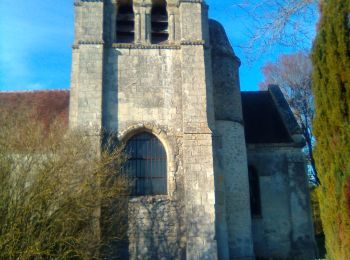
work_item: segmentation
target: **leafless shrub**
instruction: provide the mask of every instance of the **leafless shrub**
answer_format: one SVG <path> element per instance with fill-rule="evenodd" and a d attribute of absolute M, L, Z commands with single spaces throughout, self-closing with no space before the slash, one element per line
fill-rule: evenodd
<path fill-rule="evenodd" d="M 313 133 L 312 123 L 315 115 L 314 104 L 314 100 L 312 90 L 312 63 L 308 53 L 302 52 L 298 52 L 290 55 L 281 55 L 276 62 L 270 62 L 265 64 L 262 69 L 265 79 L 260 85 L 260 89 L 266 90 L 270 84 L 279 85 L 286 99 L 292 110 L 294 115 L 300 126 L 307 145 L 306 152 L 307 157 L 306 157 L 309 164 L 309 180 L 312 185 L 319 185 L 320 181 L 318 177 L 314 156 L 314 148 L 315 140 Z"/>
<path fill-rule="evenodd" d="M 61 124 L 57 122 L 48 129 L 34 119 L 33 114 L 29 112 L 23 113 L 24 109 L 20 109 L 16 112 L 3 109 L 0 113 L 0 259 L 96 259 L 101 258 L 101 248 L 109 245 L 111 241 L 121 240 L 125 239 L 126 227 L 125 221 L 128 185 L 128 180 L 123 175 L 121 169 L 124 158 L 121 148 L 111 151 L 95 151 L 89 137 L 82 131 L 64 131 Z M 101 216 L 101 209 L 114 209 L 107 212 Z"/>

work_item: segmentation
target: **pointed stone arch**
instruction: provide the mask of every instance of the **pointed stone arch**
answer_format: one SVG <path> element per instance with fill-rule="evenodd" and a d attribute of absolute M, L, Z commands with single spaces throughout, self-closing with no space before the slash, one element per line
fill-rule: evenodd
<path fill-rule="evenodd" d="M 175 190 L 174 176 L 176 173 L 176 152 L 177 148 L 175 143 L 171 139 L 166 131 L 155 125 L 149 125 L 140 124 L 134 125 L 129 127 L 123 131 L 120 132 L 118 136 L 119 141 L 125 144 L 134 136 L 141 133 L 145 132 L 150 133 L 156 137 L 160 141 L 164 148 L 166 152 L 167 158 L 167 184 L 168 196 L 172 196 Z"/>

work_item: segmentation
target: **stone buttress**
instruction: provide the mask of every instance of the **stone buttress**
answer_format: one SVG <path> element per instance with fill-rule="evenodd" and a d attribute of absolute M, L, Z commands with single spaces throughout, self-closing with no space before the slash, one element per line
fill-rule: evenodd
<path fill-rule="evenodd" d="M 73 47 L 72 62 L 71 87 L 69 115 L 69 121 L 70 127 L 77 127 L 82 128 L 88 131 L 96 146 L 95 149 L 99 150 L 100 144 L 100 132 L 102 128 L 102 106 L 103 84 L 103 60 L 104 52 L 103 29 L 104 20 L 103 13 L 104 4 L 100 1 L 84 2 L 77 1 L 75 4 L 75 38 Z"/>

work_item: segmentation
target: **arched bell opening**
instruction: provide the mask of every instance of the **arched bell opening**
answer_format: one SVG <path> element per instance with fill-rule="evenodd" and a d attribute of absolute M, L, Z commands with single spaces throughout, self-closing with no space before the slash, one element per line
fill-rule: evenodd
<path fill-rule="evenodd" d="M 167 4 L 165 0 L 153 0 L 152 2 L 151 19 L 151 43 L 154 44 L 159 44 L 167 42 L 169 37 L 168 28 L 168 21 Z"/>
<path fill-rule="evenodd" d="M 135 26 L 135 17 L 133 9 L 133 1 L 131 0 L 122 0 L 118 2 L 117 10 L 116 29 L 116 42 L 119 43 L 133 43 L 135 38 L 135 34 L 134 30 Z"/>

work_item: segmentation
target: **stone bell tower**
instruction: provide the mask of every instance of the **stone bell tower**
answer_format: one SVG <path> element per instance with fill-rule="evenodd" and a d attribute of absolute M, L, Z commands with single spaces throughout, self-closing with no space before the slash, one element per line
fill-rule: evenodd
<path fill-rule="evenodd" d="M 227 71 L 235 80 L 230 86 L 236 111 L 231 111 L 239 118 L 220 118 L 220 95 L 226 103 L 224 91 L 214 91 L 214 84 L 220 84 L 220 78 L 213 76 L 213 67 L 218 70 L 221 51 L 212 53 L 209 29 L 208 8 L 203 0 L 75 0 L 75 38 L 73 50 L 69 127 L 82 127 L 90 130 L 97 147 L 101 147 L 101 132 L 117 133 L 121 142 L 140 142 L 142 138 L 153 138 L 160 142 L 166 154 L 164 175 L 154 177 L 158 172 L 147 175 L 147 166 L 142 166 L 133 177 L 139 183 L 143 183 L 143 189 L 129 199 L 129 212 L 128 251 L 131 259 L 211 259 L 221 258 L 226 260 L 230 255 L 239 257 L 252 256 L 250 222 L 231 227 L 232 232 L 246 232 L 244 249 L 235 238 L 235 234 L 228 233 L 225 213 L 231 202 L 225 203 L 225 187 L 219 179 L 225 175 L 226 165 L 219 166 L 221 173 L 214 177 L 216 161 L 214 157 L 222 154 L 234 144 L 233 152 L 238 152 L 239 163 L 243 163 L 242 174 L 246 174 L 246 163 L 243 128 L 241 121 L 241 109 L 237 62 L 228 64 L 237 74 Z M 216 149 L 214 144 L 217 137 L 222 135 L 230 131 L 230 136 L 223 140 L 226 146 Z M 239 212 L 249 212 L 249 201 L 244 197 L 239 203 L 247 203 L 247 207 Z M 235 164 L 230 163 L 227 169 L 233 172 Z M 216 119 L 223 120 L 216 131 Z M 227 181 L 235 177 L 229 171 Z M 244 189 L 247 185 L 247 179 L 242 179 Z M 225 55 L 231 59 L 235 55 L 229 51 L 229 56 Z M 152 157 L 154 163 L 160 158 Z M 221 202 L 216 203 L 217 196 Z M 214 95 L 217 99 L 214 105 Z"/>

